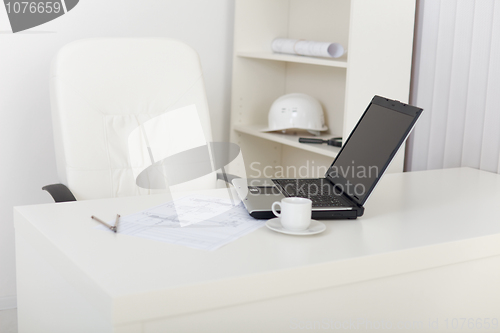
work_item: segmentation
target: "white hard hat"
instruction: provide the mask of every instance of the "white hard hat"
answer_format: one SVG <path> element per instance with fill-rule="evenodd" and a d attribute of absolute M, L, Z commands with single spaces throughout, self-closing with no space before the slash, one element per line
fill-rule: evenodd
<path fill-rule="evenodd" d="M 309 95 L 301 93 L 293 93 L 291 94 L 283 95 L 274 101 L 270 109 L 268 117 L 268 128 L 261 130 L 264 131 L 283 131 L 289 129 L 301 129 L 306 130 L 315 135 L 319 135 L 321 130 L 322 131 L 328 130 L 325 124 L 323 110 L 321 105 L 317 99 Z"/>

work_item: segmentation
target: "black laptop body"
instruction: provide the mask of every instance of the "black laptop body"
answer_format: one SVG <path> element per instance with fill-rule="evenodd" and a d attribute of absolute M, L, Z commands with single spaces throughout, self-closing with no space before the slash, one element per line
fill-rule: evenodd
<path fill-rule="evenodd" d="M 365 203 L 400 148 L 414 127 L 423 110 L 417 107 L 379 96 L 375 96 L 371 101 L 323 178 L 301 179 L 234 179 L 233 184 L 250 215 L 256 218 L 267 219 L 275 217 L 271 210 L 272 202 L 280 200 L 284 197 L 303 197 L 310 198 L 313 202 L 312 219 L 354 219 L 363 215 Z"/>

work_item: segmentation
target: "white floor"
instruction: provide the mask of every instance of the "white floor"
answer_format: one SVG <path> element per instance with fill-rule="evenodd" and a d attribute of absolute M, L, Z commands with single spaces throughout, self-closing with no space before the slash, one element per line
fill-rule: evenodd
<path fill-rule="evenodd" d="M 8 310 L 0 310 L 0 333 L 16 333 L 18 332 L 17 319 L 17 309 L 10 309 Z"/>

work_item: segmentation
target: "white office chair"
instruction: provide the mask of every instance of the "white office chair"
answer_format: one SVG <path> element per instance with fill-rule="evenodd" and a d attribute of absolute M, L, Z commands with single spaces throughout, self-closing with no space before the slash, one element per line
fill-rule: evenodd
<path fill-rule="evenodd" d="M 49 185 L 44 187 L 52 196 L 56 202 L 159 193 L 167 190 L 142 188 L 136 185 L 137 175 L 155 161 L 211 141 L 211 126 L 200 62 L 197 53 L 184 43 L 172 39 L 158 38 L 115 38 L 111 39 L 89 39 L 72 42 L 61 49 L 54 60 L 50 77 L 53 125 L 58 174 L 62 184 Z M 207 189 L 216 187 L 216 173 L 212 173 L 176 186 L 177 189 Z"/>

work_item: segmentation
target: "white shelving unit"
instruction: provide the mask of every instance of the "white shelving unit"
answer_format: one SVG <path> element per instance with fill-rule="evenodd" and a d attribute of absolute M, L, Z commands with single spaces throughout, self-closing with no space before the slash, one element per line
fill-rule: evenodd
<path fill-rule="evenodd" d="M 268 111 L 273 101 L 284 94 L 298 92 L 312 95 L 320 101 L 325 111 L 325 119 L 329 130 L 322 134 L 323 139 L 338 136 L 347 137 L 374 95 L 379 95 L 404 102 L 408 102 L 411 68 L 415 4 L 415 0 L 236 0 L 235 19 L 231 123 L 231 141 L 237 143 L 242 150 L 246 166 L 235 164 L 231 169 L 231 173 L 252 177 L 261 176 L 266 168 L 266 176 L 274 176 L 273 170 L 281 172 L 278 176 L 293 177 L 311 177 L 322 176 L 340 149 L 323 145 L 302 144 L 298 142 L 298 135 L 260 132 L 267 126 Z M 335 59 L 308 57 L 273 53 L 271 49 L 272 40 L 279 37 L 341 43 L 348 52 L 343 57 Z M 400 152 L 391 165 L 390 171 L 402 171 L 404 156 Z M 296 171 L 301 168 L 308 170 L 298 176 Z M 285 166 L 290 172 L 282 174 Z"/>

